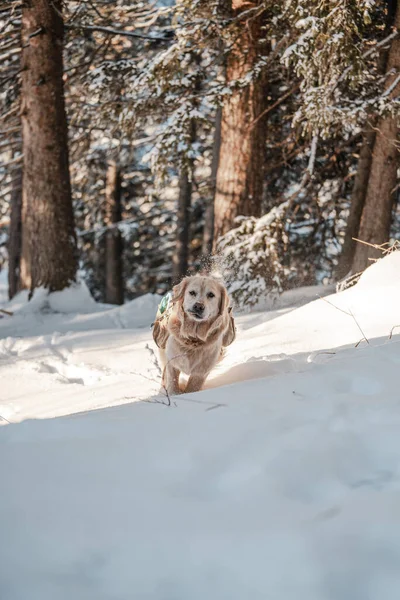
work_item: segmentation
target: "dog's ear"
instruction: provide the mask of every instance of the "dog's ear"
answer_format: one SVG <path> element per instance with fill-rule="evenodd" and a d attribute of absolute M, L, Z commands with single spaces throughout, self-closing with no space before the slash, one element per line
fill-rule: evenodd
<path fill-rule="evenodd" d="M 188 281 L 188 277 L 185 277 L 181 282 L 173 287 L 173 296 L 172 301 L 175 303 L 183 300 L 183 299 Z"/>
<path fill-rule="evenodd" d="M 153 328 L 153 338 L 157 346 L 162 349 L 166 349 L 166 344 L 169 336 L 169 332 L 166 324 L 162 322 L 162 319 L 160 319 L 155 321 Z"/>
<path fill-rule="evenodd" d="M 221 283 L 220 285 L 220 295 L 221 293 L 220 300 L 219 311 L 219 315 L 223 315 L 228 309 L 230 301 L 228 294 L 225 288 Z"/>

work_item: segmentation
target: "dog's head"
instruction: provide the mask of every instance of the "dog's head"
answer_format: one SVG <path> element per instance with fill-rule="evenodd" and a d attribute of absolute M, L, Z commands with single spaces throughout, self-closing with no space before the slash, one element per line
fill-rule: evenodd
<path fill-rule="evenodd" d="M 173 303 L 180 303 L 184 312 L 190 320 L 201 322 L 205 322 L 214 320 L 228 310 L 229 302 L 229 298 L 225 288 L 221 283 L 214 278 L 209 276 L 194 276 L 184 278 L 180 283 L 173 288 Z"/>

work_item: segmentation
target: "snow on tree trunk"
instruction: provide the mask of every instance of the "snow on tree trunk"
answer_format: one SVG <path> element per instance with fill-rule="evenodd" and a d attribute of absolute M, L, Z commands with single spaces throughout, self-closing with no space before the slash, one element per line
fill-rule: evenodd
<path fill-rule="evenodd" d="M 105 276 L 106 281 L 105 302 L 113 304 L 123 304 L 124 299 L 123 280 L 123 270 L 122 259 L 123 245 L 121 233 L 118 227 L 113 226 L 122 220 L 121 198 L 121 179 L 120 172 L 115 162 L 110 162 L 107 171 L 106 196 L 106 216 L 105 221 L 107 226 L 111 226 L 106 232 L 105 237 Z"/>
<path fill-rule="evenodd" d="M 367 192 L 358 235 L 359 239 L 370 244 L 381 244 L 389 240 L 392 212 L 395 196 L 394 191 L 397 179 L 398 157 L 398 119 L 390 114 L 382 117 L 378 120 Z M 399 93 L 400 51 L 400 39 L 396 38 L 392 42 L 388 57 L 385 95 L 393 98 Z M 354 273 L 364 270 L 370 263 L 369 258 L 377 258 L 381 256 L 381 251 L 365 244 L 357 243 L 352 268 Z M 397 6 L 395 24 L 396 28 L 400 29 L 400 6 Z"/>
<path fill-rule="evenodd" d="M 22 236 L 21 279 L 23 286 L 33 290 L 40 285 L 52 291 L 64 289 L 76 278 L 77 256 L 70 183 L 66 117 L 63 84 L 63 23 L 61 15 L 62 0 L 32 0 L 23 4 L 22 19 L 21 109 L 23 149 Z"/>
<path fill-rule="evenodd" d="M 261 69 L 261 75 L 252 73 L 250 83 L 244 86 L 239 86 L 226 96 L 222 112 L 221 141 L 214 210 L 215 217 L 214 232 L 214 243 L 234 226 L 234 220 L 239 215 L 260 217 L 263 186 L 265 131 L 265 118 L 253 123 L 262 114 L 267 102 L 265 69 Z M 253 69 L 261 53 L 262 23 L 263 15 L 259 16 L 250 13 L 248 19 L 240 20 L 240 33 L 227 57 L 226 70 L 227 84 L 246 77 Z M 232 16 L 237 17 L 243 12 L 259 4 L 232 0 Z"/>
<path fill-rule="evenodd" d="M 8 243 L 8 291 L 10 299 L 14 297 L 20 288 L 20 269 L 21 247 L 21 221 L 22 199 L 22 169 L 18 167 L 13 182 L 13 187 L 11 195 L 10 208 L 10 223 Z"/>

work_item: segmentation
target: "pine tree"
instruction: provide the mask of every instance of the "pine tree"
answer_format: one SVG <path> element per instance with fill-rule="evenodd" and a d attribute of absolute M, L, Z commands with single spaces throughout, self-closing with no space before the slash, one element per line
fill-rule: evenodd
<path fill-rule="evenodd" d="M 23 152 L 22 239 L 21 276 L 23 285 L 32 290 L 41 286 L 53 291 L 62 289 L 75 280 L 77 265 L 76 241 L 72 205 L 68 155 L 67 128 L 63 88 L 63 22 L 61 14 L 62 0 L 32 0 L 23 5 L 22 16 L 21 105 Z"/>
<path fill-rule="evenodd" d="M 345 236 L 336 274 L 339 280 L 352 272 L 352 266 L 357 244 L 356 239 L 359 239 L 360 226 L 368 190 L 368 186 L 372 163 L 374 145 L 376 137 L 377 123 L 377 115 L 370 114 L 368 123 L 365 125 L 356 173 L 352 192 L 349 215 L 347 221 Z M 397 0 L 389 0 L 387 4 L 386 18 L 386 22 L 383 34 L 384 38 L 392 36 L 396 9 Z M 384 76 L 388 62 L 388 57 L 390 46 L 384 45 L 379 55 L 377 63 L 377 71 Z"/>
<path fill-rule="evenodd" d="M 106 213 L 105 224 L 107 227 L 105 234 L 105 274 L 106 281 L 105 290 L 105 302 L 113 304 L 123 304 L 124 299 L 123 278 L 123 268 L 122 259 L 123 245 L 121 233 L 116 225 L 122 220 L 121 193 L 121 173 L 115 161 L 109 161 L 107 172 L 106 195 Z"/>
<path fill-rule="evenodd" d="M 214 210 L 216 190 L 217 173 L 218 173 L 221 142 L 221 131 L 222 111 L 221 107 L 218 107 L 215 119 L 214 134 L 212 153 L 211 172 L 211 192 L 205 209 L 204 228 L 202 247 L 202 252 L 205 257 L 211 255 L 214 243 Z"/>
<path fill-rule="evenodd" d="M 349 214 L 347 221 L 345 235 L 342 249 L 336 274 L 337 278 L 341 279 L 350 274 L 356 246 L 355 238 L 358 238 L 361 218 L 365 204 L 365 200 L 368 187 L 368 182 L 371 168 L 373 147 L 375 139 L 375 130 L 372 126 L 368 126 L 364 133 L 352 193 Z"/>
<path fill-rule="evenodd" d="M 13 298 L 20 289 L 20 272 L 21 250 L 21 241 L 22 225 L 21 221 L 22 205 L 22 170 L 20 167 L 14 176 L 10 201 L 10 222 L 8 242 L 8 273 L 9 299 Z"/>
<path fill-rule="evenodd" d="M 238 215 L 253 216 L 260 216 L 263 188 L 263 177 L 265 162 L 265 120 L 261 116 L 266 107 L 267 97 L 267 78 L 265 69 L 255 72 L 261 56 L 265 53 L 264 13 L 262 2 L 252 3 L 237 0 L 227 3 L 227 18 L 239 20 L 233 35 L 235 37 L 226 59 L 226 85 L 251 77 L 251 81 L 245 86 L 240 85 L 225 97 L 222 111 L 221 140 L 214 206 L 214 242 L 233 227 L 235 219 Z"/>
<path fill-rule="evenodd" d="M 380 258 L 381 251 L 368 244 L 379 245 L 388 242 L 390 233 L 399 161 L 398 138 L 398 115 L 390 112 L 381 117 L 377 124 L 367 191 L 358 234 L 359 239 L 367 244 L 357 243 L 352 268 L 354 274 L 363 270 L 369 265 L 369 258 Z M 383 96 L 394 100 L 398 95 L 400 88 L 400 38 L 396 37 L 392 42 L 389 53 L 386 72 L 386 88 Z M 400 31 L 400 4 L 396 8 L 395 28 Z"/>

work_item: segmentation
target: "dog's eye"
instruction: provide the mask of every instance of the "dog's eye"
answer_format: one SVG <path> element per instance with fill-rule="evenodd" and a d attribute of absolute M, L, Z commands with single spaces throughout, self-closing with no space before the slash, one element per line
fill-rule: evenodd
<path fill-rule="evenodd" d="M 209 297 L 210 299 L 215 297 L 215 294 L 213 292 L 209 292 L 207 295 L 208 299 Z"/>
<path fill-rule="evenodd" d="M 190 295 L 194 297 L 196 296 L 196 292 L 193 290 L 189 292 Z"/>

